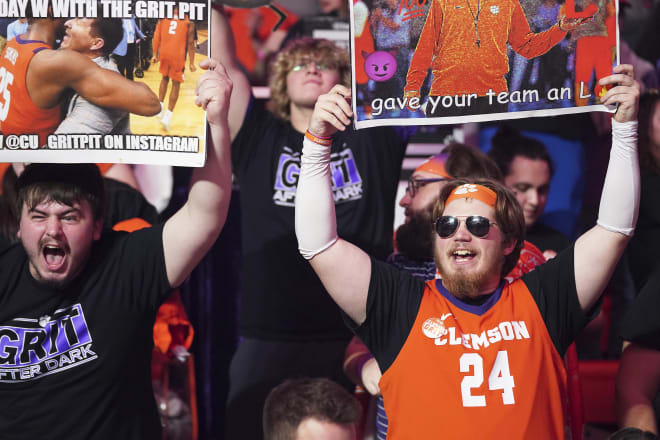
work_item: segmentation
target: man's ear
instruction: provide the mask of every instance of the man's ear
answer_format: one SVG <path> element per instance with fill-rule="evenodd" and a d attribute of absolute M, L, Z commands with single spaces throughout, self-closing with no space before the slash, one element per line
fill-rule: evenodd
<path fill-rule="evenodd" d="M 515 248 L 518 242 L 518 241 L 513 239 L 507 242 L 504 242 L 504 247 L 503 252 L 505 256 L 507 256 L 511 254 Z"/>
<path fill-rule="evenodd" d="M 99 50 L 104 47 L 105 41 L 101 38 L 98 37 L 93 39 L 93 42 L 90 48 L 90 49 L 94 51 Z"/>

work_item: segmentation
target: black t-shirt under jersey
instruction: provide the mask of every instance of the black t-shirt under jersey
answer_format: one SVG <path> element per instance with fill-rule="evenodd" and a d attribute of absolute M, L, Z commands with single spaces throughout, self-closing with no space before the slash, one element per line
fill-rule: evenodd
<path fill-rule="evenodd" d="M 84 270 L 69 287 L 61 290 L 51 289 L 36 282 L 29 272 L 26 254 L 20 243 L 0 254 L 0 439 L 25 439 L 136 440 L 160 438 L 160 423 L 152 392 L 150 363 L 153 346 L 153 324 L 158 307 L 170 291 L 165 269 L 161 226 L 130 233 L 107 231 L 95 245 Z"/>
<path fill-rule="evenodd" d="M 344 326 L 338 309 L 307 262 L 299 253 L 294 229 L 294 202 L 300 166 L 303 134 L 296 131 L 290 123 L 277 118 L 253 100 L 240 130 L 232 145 L 232 166 L 239 183 L 242 221 L 242 283 L 240 305 L 240 329 L 243 336 L 277 340 L 315 340 L 348 339 L 351 335 Z M 407 130 L 402 134 L 389 127 L 368 129 L 356 131 L 349 127 L 345 132 L 339 132 L 334 136 L 331 154 L 331 168 L 336 209 L 338 234 L 381 260 L 391 253 L 394 206 L 401 165 L 405 151 Z"/>
<path fill-rule="evenodd" d="M 571 242 L 564 234 L 550 227 L 539 222 L 537 222 L 526 231 L 525 239 L 534 245 L 543 252 L 547 250 L 552 250 L 559 253 L 570 246 Z"/>
<path fill-rule="evenodd" d="M 361 326 L 357 326 L 345 315 L 346 322 L 367 345 L 378 361 L 380 368 L 384 372 L 392 365 L 406 341 L 417 316 L 424 291 L 424 282 L 404 271 L 397 270 L 390 265 L 372 260 L 372 269 L 367 304 L 367 318 Z M 596 308 L 587 315 L 583 312 L 578 301 L 575 284 L 573 258 L 573 245 L 553 259 L 537 267 L 532 271 L 524 275 L 522 279 L 533 298 L 544 321 L 549 334 L 559 354 L 563 355 L 578 333 L 594 315 Z M 499 302 L 498 296 L 479 306 L 463 305 L 465 309 L 480 314 L 491 307 L 507 307 Z M 454 297 L 453 301 L 462 302 Z"/>

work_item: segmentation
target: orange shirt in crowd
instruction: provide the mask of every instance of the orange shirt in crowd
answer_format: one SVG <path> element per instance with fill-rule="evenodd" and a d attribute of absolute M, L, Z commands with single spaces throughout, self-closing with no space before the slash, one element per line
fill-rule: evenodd
<path fill-rule="evenodd" d="M 507 42 L 514 51 L 527 58 L 531 58 L 544 54 L 567 35 L 556 24 L 546 31 L 537 34 L 531 31 L 526 17 L 518 0 L 500 0 L 478 2 L 474 0 L 433 0 L 408 71 L 405 91 L 419 91 L 430 67 L 433 73 L 430 95 L 439 96 L 474 93 L 484 97 L 490 88 L 496 93 L 509 90 L 504 76 L 508 71 Z"/>
<path fill-rule="evenodd" d="M 520 280 L 505 285 L 497 304 L 481 315 L 468 312 L 450 301 L 437 290 L 435 279 L 427 282 L 416 319 L 404 344 L 392 365 L 384 372 L 380 385 L 387 414 L 398 416 L 389 420 L 388 439 L 461 439 L 466 438 L 549 439 L 564 439 L 564 405 L 566 394 L 566 374 L 562 358 L 556 349 L 537 305 L 524 282 Z"/>

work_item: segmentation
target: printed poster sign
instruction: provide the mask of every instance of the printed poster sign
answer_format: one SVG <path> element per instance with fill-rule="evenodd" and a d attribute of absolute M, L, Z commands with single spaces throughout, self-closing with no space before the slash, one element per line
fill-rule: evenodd
<path fill-rule="evenodd" d="M 7 40 L 0 39 L 0 162 L 55 162 L 136 163 L 203 167 L 205 159 L 205 112 L 194 104 L 196 81 L 203 72 L 197 64 L 208 55 L 210 1 L 105 0 L 0 0 L 0 23 L 7 27 Z"/>
<path fill-rule="evenodd" d="M 613 111 L 599 102 L 606 89 L 597 84 L 597 79 L 610 74 L 618 59 L 617 0 L 444 0 L 351 0 L 352 56 L 353 69 L 352 96 L 357 128 L 385 125 L 417 125 L 457 123 L 596 111 Z"/>

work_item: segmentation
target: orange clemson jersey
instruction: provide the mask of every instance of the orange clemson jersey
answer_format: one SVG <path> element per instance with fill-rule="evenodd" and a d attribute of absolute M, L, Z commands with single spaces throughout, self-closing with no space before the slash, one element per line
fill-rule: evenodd
<path fill-rule="evenodd" d="M 510 284 L 505 283 L 483 306 L 472 306 L 462 303 L 446 292 L 439 281 L 431 280 L 426 283 L 418 314 L 407 338 L 396 359 L 383 375 L 380 384 L 387 414 L 391 415 L 388 428 L 388 439 L 457 439 L 461 438 L 564 439 L 564 405 L 566 393 L 566 375 L 562 359 L 555 347 L 534 299 L 523 281 L 517 280 Z"/>
<path fill-rule="evenodd" d="M 52 134 L 62 120 L 62 115 L 60 105 L 47 109 L 41 109 L 34 104 L 27 91 L 26 80 L 28 67 L 34 55 L 43 49 L 52 49 L 49 45 L 41 41 L 25 40 L 18 36 L 7 43 L 0 59 L 0 130 L 4 135 L 15 134 L 38 134 L 41 147 L 47 143 L 47 135 Z"/>
<path fill-rule="evenodd" d="M 179 64 L 184 66 L 187 47 L 187 39 L 189 22 L 187 18 L 180 20 L 176 18 L 170 19 L 161 19 L 158 23 L 154 34 L 153 43 L 153 47 L 154 53 L 158 53 L 161 60 L 170 61 L 171 64 Z"/>

